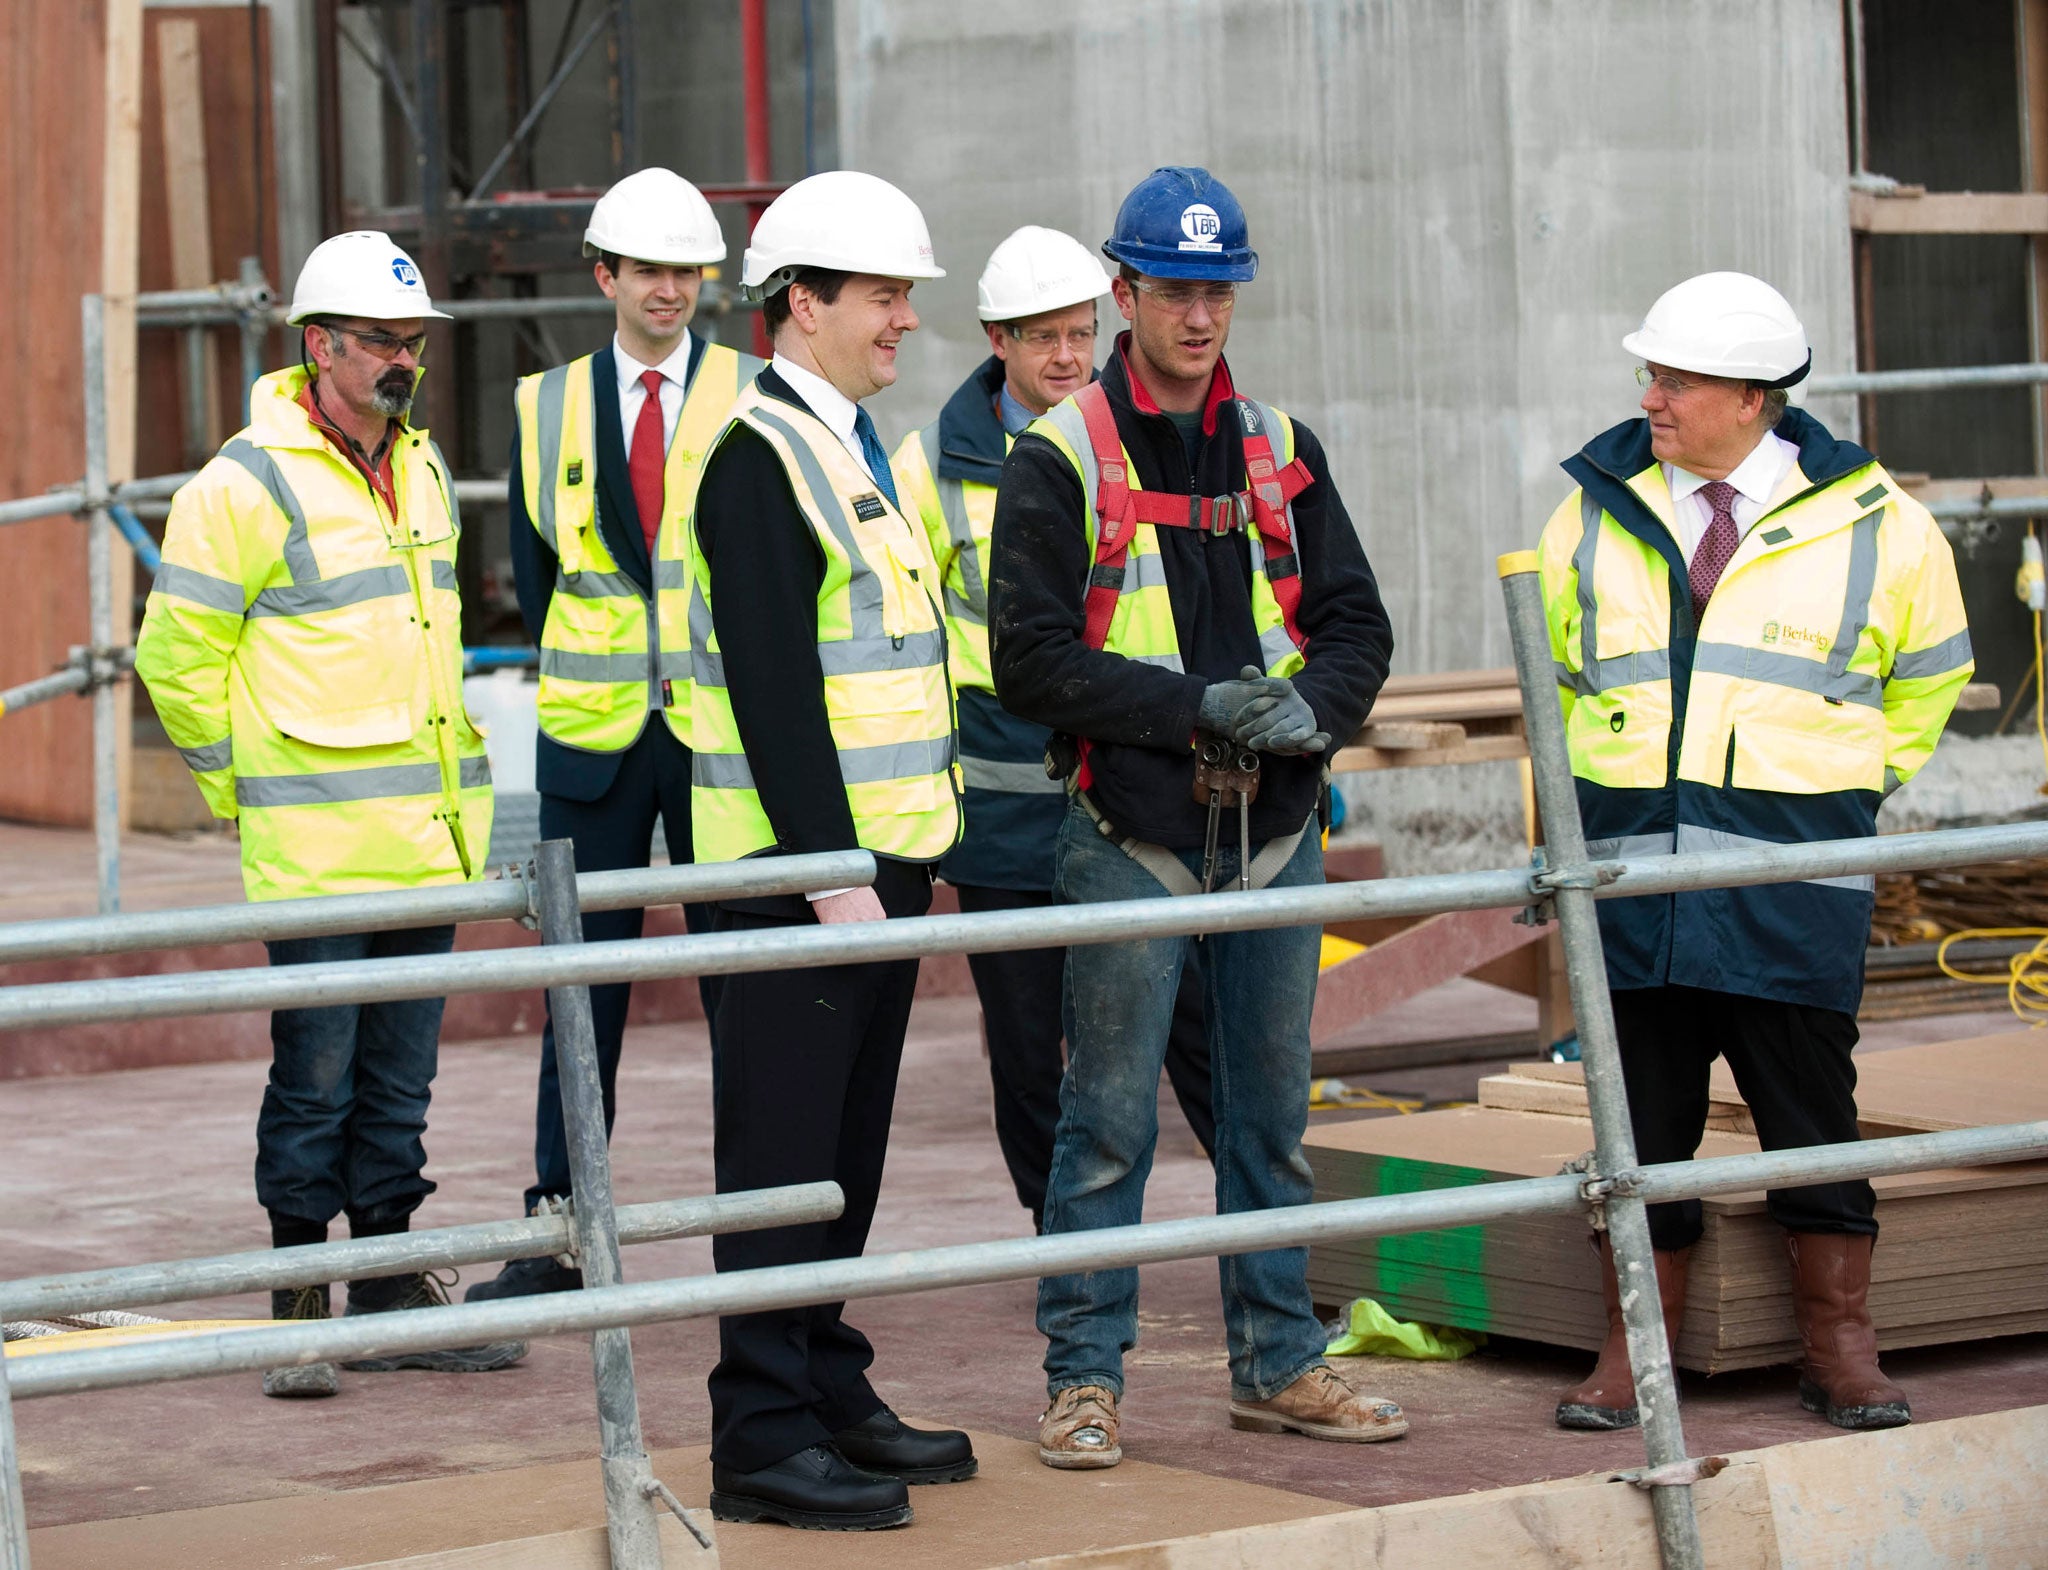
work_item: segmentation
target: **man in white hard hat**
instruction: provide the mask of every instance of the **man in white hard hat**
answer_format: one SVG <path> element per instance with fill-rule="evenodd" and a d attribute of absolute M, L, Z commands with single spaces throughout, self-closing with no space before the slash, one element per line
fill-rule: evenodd
<path fill-rule="evenodd" d="M 1053 847 L 1066 806 L 1066 786 L 1045 771 L 1049 729 L 1006 713 L 996 698 L 989 663 L 986 586 L 990 539 L 1003 460 L 1029 424 L 1093 379 L 1099 302 L 1113 287 L 1103 265 L 1077 239 L 1053 229 L 1027 224 L 996 246 L 979 281 L 979 314 L 992 354 L 954 392 L 935 421 L 905 438 L 892 461 L 907 504 L 922 521 L 942 576 L 951 675 L 958 703 L 966 824 L 963 840 L 938 869 L 966 912 L 1043 908 L 1051 904 Z M 1018 1198 L 1040 1230 L 1058 1117 L 1063 1055 L 1062 997 L 1064 948 L 968 956 L 983 1015 L 997 1139 Z M 1199 978 L 1192 966 L 1183 973 L 1165 1067 L 1181 1109 L 1206 1153 L 1213 1149 L 1214 1123 Z"/>
<path fill-rule="evenodd" d="M 1666 292 L 1621 347 L 1638 358 L 1642 417 L 1608 429 L 1562 465 L 1576 485 L 1546 524 L 1540 546 L 1542 578 L 1582 817 L 1593 856 L 1629 857 L 1873 835 L 1880 800 L 1927 761 L 1974 664 L 1951 551 L 1928 512 L 1870 455 L 1788 402 L 1813 360 L 1804 327 L 1779 291 L 1744 273 L 1697 275 Z M 1600 921 L 1637 1152 L 1644 1165 L 1690 1159 L 1705 1130 L 1710 1064 L 1725 1055 L 1766 1150 L 1857 1140 L 1853 1051 L 1874 880 L 1858 876 L 1602 902 Z M 1878 1428 L 1911 1421 L 1905 1394 L 1881 1374 L 1866 1300 L 1876 1225 L 1871 1184 L 1859 1180 L 1771 1191 L 1769 1212 L 1786 1231 L 1804 1357 L 1800 1401 L 1841 1428 Z M 1598 1242 L 1610 1329 L 1593 1376 L 1561 1397 L 1556 1420 L 1564 1428 L 1617 1429 L 1639 1421 L 1617 1287 L 1604 1236 Z M 1648 1209 L 1668 1338 L 1676 1341 L 1702 1209 L 1696 1199 Z"/>
<path fill-rule="evenodd" d="M 900 505 L 885 451 L 862 401 L 895 382 L 900 341 L 919 324 L 909 298 L 915 281 L 940 277 L 922 213 L 902 191 L 870 175 L 836 170 L 795 183 L 762 214 L 745 256 L 744 287 L 761 303 L 776 355 L 738 400 L 707 461 L 692 526 L 693 832 L 699 861 L 866 848 L 878 861 L 874 886 L 718 904 L 718 930 L 771 932 L 920 915 L 929 907 L 932 867 L 960 838 L 960 789 L 937 571 L 922 529 Z M 918 968 L 914 959 L 723 977 L 711 1008 L 717 1186 L 720 1193 L 831 1179 L 846 1198 L 837 1221 L 715 1238 L 720 1271 L 853 1257 L 863 1250 L 879 1190 L 901 1051 Z M 723 1318 L 720 1362 L 710 1378 L 714 1513 L 721 1519 L 852 1530 L 899 1525 L 911 1519 L 904 1484 L 959 1481 L 977 1468 L 966 1434 L 912 1430 L 897 1419 L 866 1378 L 873 1350 L 836 1304 Z"/>
<path fill-rule="evenodd" d="M 458 516 L 447 465 L 425 431 L 408 424 L 432 306 L 413 261 L 382 232 L 352 232 L 323 241 L 304 262 L 286 320 L 302 329 L 302 365 L 263 376 L 251 391 L 251 421 L 174 497 L 159 569 L 137 645 L 136 671 L 215 815 L 238 821 L 246 892 L 254 900 L 403 889 L 467 881 L 482 872 L 490 840 L 492 800 L 484 743 L 464 708 L 456 559 Z M 256 1187 L 277 1247 L 325 1242 L 330 1221 L 345 1212 L 354 1238 L 402 1233 L 434 1183 L 424 1177 L 423 1142 L 443 1001 L 439 999 L 279 1010 L 272 1015 L 273 1064 L 257 1127 Z M 283 940 L 267 944 L 272 965 L 449 953 L 452 925 Z M 412 1273 L 350 1282 L 349 1315 L 445 1302 L 432 1276 Z M 510 1344 L 376 1358 L 345 1366 L 482 1371 L 516 1362 L 524 1346 Z M 332 1364 L 269 1373 L 266 1395 L 331 1396 L 339 1386 Z M 326 1285 L 272 1293 L 276 1318 L 327 1318 Z"/>
<path fill-rule="evenodd" d="M 1238 392 L 1223 354 L 1240 288 L 1258 272 L 1243 209 L 1227 186 L 1204 168 L 1157 169 L 1126 196 L 1104 252 L 1120 264 L 1114 298 L 1128 323 L 1099 379 L 1067 398 L 1018 439 L 1004 467 L 995 515 L 990 624 L 997 691 L 1005 708 L 1059 731 L 1071 795 L 1058 832 L 1055 899 L 1071 904 L 1322 883 L 1322 752 L 1361 727 L 1387 672 L 1393 637 L 1374 579 L 1319 442 L 1303 424 Z M 1216 1209 L 1225 1213 L 1306 1204 L 1313 1185 L 1300 1147 L 1308 1116 L 1310 1025 L 1321 944 L 1316 927 L 1076 946 L 1069 951 L 1065 1010 L 1070 1052 L 1044 1219 L 1051 1235 L 1139 1222 L 1157 1135 L 1157 1088 L 1181 972 L 1200 972 L 1216 1087 Z M 1398 1404 L 1353 1389 L 1327 1365 L 1300 1248 L 1223 1258 L 1219 1278 L 1229 1346 L 1228 1420 L 1239 1429 L 1347 1442 L 1397 1440 L 1409 1426 Z M 1138 1339 L 1138 1271 L 1128 1268 L 1063 1274 L 1041 1281 L 1038 1306 L 1048 1401 L 1039 1430 L 1039 1459 L 1058 1469 L 1117 1465 L 1125 1356 Z"/>
<path fill-rule="evenodd" d="M 595 205 L 583 243 L 598 287 L 615 304 L 615 334 L 608 347 L 520 381 L 509 482 L 512 558 L 522 615 L 540 658 L 536 768 L 542 838 L 572 838 L 578 872 L 646 867 L 659 818 L 673 863 L 691 856 L 687 524 L 706 452 L 734 399 L 763 362 L 706 340 L 689 329 L 707 265 L 724 259 L 727 247 L 711 206 L 694 186 L 666 168 L 647 168 L 619 180 Z M 535 1179 L 524 1195 L 527 1210 L 570 1195 L 571 1180 L 551 1017 L 542 1032 L 535 1140 Z M 607 1132 L 615 1117 L 615 1087 L 631 984 L 593 986 L 591 999 Z M 581 1271 L 544 1256 L 514 1261 L 464 1294 L 476 1300 L 578 1288 Z M 638 938 L 645 912 L 636 908 L 585 915 L 587 941 Z M 693 905 L 684 912 L 692 931 L 705 926 L 705 912 Z"/>

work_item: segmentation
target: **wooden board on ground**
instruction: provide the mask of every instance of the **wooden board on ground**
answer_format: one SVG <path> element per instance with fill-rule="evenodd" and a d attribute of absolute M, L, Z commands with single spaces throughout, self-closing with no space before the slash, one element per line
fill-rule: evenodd
<path fill-rule="evenodd" d="M 1896 1174 L 1874 1180 L 1885 1244 L 1874 1256 L 1871 1309 L 1884 1348 L 1945 1343 L 2048 1327 L 2048 1162 Z M 1375 1298 L 1396 1316 L 1592 1350 L 1605 1334 L 1600 1284 L 1583 1217 L 1560 1215 L 1511 1218 L 1478 1226 L 1322 1245 L 1310 1250 L 1309 1281 L 1317 1303 L 1335 1306 L 1360 1295 Z M 1471 1106 L 1396 1118 L 1318 1124 L 1304 1142 L 1320 1199 L 1342 1199 L 1552 1175 L 1593 1146 L 1590 1122 L 1557 1114 Z M 1786 1362 L 1798 1349 L 1781 1235 L 1760 1191 L 1704 1199 L 1705 1233 L 1692 1261 L 1686 1319 L 1677 1350 L 1680 1365 L 1707 1373 Z M 1754 1152 L 1754 1137 L 1711 1131 L 1702 1143 L 1702 1157 Z"/>
<path fill-rule="evenodd" d="M 1853 1566 L 1912 1566 L 1919 1570 L 1990 1566 L 2041 1567 L 2048 1559 L 2048 1406 L 1738 1452 L 1721 1473 L 1691 1488 L 1706 1564 L 1754 1570 L 1847 1570 Z M 1193 1536 L 1153 1544 L 1031 1561 L 1016 1570 L 1242 1570 L 1245 1566 L 1285 1564 L 1291 1570 L 1405 1570 L 1412 1566 L 1456 1565 L 1466 1570 L 1631 1570 L 1658 1562 L 1649 1495 L 1596 1472 L 1586 1476 Z"/>

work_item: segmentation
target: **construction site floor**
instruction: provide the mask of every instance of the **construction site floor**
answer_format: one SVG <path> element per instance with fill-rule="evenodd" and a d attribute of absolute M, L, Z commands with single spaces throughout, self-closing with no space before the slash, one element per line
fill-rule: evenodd
<path fill-rule="evenodd" d="M 1583 1356 L 1504 1342 L 1461 1364 L 1354 1363 L 1358 1381 L 1403 1403 L 1415 1426 L 1403 1442 L 1356 1448 L 1231 1430 L 1215 1266 L 1202 1260 L 1145 1269 L 1140 1344 L 1128 1362 L 1126 1456 L 1160 1469 L 1059 1477 L 1036 1467 L 1030 1443 L 1043 1398 L 1030 1282 L 876 1300 L 849 1309 L 877 1346 L 877 1387 L 901 1412 L 978 1432 L 986 1476 L 960 1488 L 918 1490 L 920 1520 L 950 1528 L 845 1541 L 760 1527 L 724 1529 L 728 1565 L 986 1564 L 1048 1552 L 1641 1465 L 1639 1436 L 1563 1434 L 1549 1420 L 1556 1392 L 1583 1368 Z M 185 1513 L 245 1504 L 234 1540 L 297 1542 L 348 1516 L 348 1490 L 589 1461 L 597 1444 L 587 1341 L 539 1342 L 519 1368 L 486 1376 L 346 1375 L 337 1400 L 270 1402 L 249 1376 L 24 1402 L 16 1406 L 28 1509 L 47 1563 L 362 1563 L 364 1558 L 130 1559 L 111 1545 L 124 1535 L 227 1520 Z M 0 1277 L 260 1247 L 265 1239 L 249 1176 L 263 1064 L 228 1062 L 11 1083 L 0 1098 L 0 1178 L 8 1198 Z M 914 1014 L 873 1252 L 1023 1234 L 1027 1226 L 993 1142 L 976 1007 L 970 998 L 924 1000 Z M 419 1223 L 450 1224 L 513 1214 L 528 1170 L 535 1043 L 527 1038 L 445 1047 L 428 1141 L 435 1193 Z M 706 1193 L 711 1186 L 708 1050 L 701 1024 L 636 1028 L 626 1039 L 614 1157 L 621 1202 Z M 703 1378 L 715 1355 L 715 1324 L 688 1321 L 633 1333 L 649 1449 L 667 1453 L 686 1503 L 703 1504 L 708 1415 Z M 2048 1336 L 1894 1354 L 1887 1364 L 1929 1421 L 2048 1401 Z M 1831 1432 L 1795 1404 L 1789 1370 L 1768 1370 L 1685 1382 L 1687 1434 L 1694 1453 L 1752 1448 Z M 1148 1217 L 1196 1215 L 1212 1208 L 1208 1167 L 1167 1097 Z M 708 1270 L 709 1242 L 694 1239 L 627 1250 L 629 1280 Z M 1410 1071 L 1376 1090 L 1435 1101 L 1468 1096 L 1488 1064 Z M 2005 1028 L 1993 1014 L 1871 1027 L 1866 1050 Z M 1482 1014 L 1489 989 L 1467 982 L 1407 1005 L 1406 1014 Z M 193 1317 L 262 1312 L 244 1299 L 189 1306 Z M 594 1471 L 567 1526 L 598 1520 Z M 552 1496 L 522 1472 L 515 1501 Z"/>

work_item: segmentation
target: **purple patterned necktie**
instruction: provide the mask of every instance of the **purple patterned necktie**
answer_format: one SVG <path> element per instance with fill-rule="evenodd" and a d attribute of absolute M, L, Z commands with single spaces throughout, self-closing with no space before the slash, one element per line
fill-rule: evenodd
<path fill-rule="evenodd" d="M 1732 506 L 1737 493 L 1734 487 L 1724 481 L 1706 483 L 1701 490 L 1711 509 L 1711 522 L 1697 544 L 1688 570 L 1695 618 L 1702 613 L 1723 571 L 1739 546 L 1740 538 L 1732 512 Z"/>

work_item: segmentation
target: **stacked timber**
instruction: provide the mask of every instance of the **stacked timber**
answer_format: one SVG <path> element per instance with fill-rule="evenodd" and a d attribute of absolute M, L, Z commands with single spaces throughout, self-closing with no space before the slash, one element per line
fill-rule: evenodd
<path fill-rule="evenodd" d="M 1338 751 L 1331 764 L 1335 772 L 1512 759 L 1527 756 L 1519 690 L 1513 667 L 1391 677 L 1382 689 L 1366 725 L 1352 742 Z"/>
<path fill-rule="evenodd" d="M 1892 1349 L 2048 1329 L 2048 1161 L 1897 1175 L 1875 1180 L 1881 1240 L 1874 1257 L 1871 1307 L 1881 1346 Z M 1373 1296 L 1396 1316 L 1592 1350 L 1605 1335 L 1600 1280 L 1582 1217 L 1517 1218 L 1448 1231 L 1317 1246 L 1310 1253 L 1310 1284 L 1319 1305 Z M 1304 1143 L 1320 1199 L 1339 1199 L 1552 1175 L 1591 1151 L 1593 1140 L 1578 1065 L 1530 1064 L 1481 1082 L 1480 1105 L 1409 1116 L 1316 1125 Z M 1782 1238 L 1759 1192 L 1704 1199 L 1705 1234 L 1693 1258 L 1679 1363 L 1705 1373 L 1792 1361 L 1799 1353 Z M 2048 1117 L 2048 1039 L 2019 1033 L 1860 1056 L 1859 1105 L 1867 1138 Z M 1747 1113 L 1723 1065 L 1717 1065 L 1702 1157 L 1756 1151 Z"/>
<path fill-rule="evenodd" d="M 1879 947 L 1931 942 L 1965 930 L 2048 926 L 2048 860 L 2012 861 L 1879 875 L 1871 942 Z"/>

